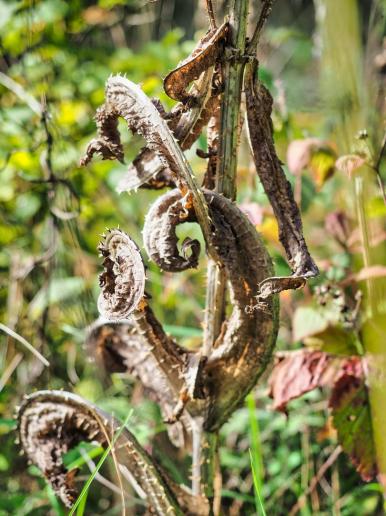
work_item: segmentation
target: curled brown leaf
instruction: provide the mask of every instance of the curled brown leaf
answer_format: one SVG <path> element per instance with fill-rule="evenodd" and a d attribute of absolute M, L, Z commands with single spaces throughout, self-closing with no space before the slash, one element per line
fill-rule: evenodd
<path fill-rule="evenodd" d="M 71 507 L 77 497 L 74 485 L 75 471 L 67 471 L 63 463 L 63 455 L 82 441 L 99 443 L 105 448 L 113 438 L 113 434 L 119 430 L 119 422 L 90 403 L 76 395 L 62 391 L 38 391 L 24 399 L 18 414 L 20 442 L 29 460 L 41 469 L 56 493 L 67 507 Z M 119 462 L 127 467 L 147 496 L 150 507 L 159 515 L 168 514 L 179 515 L 183 513 L 179 506 L 176 495 L 172 491 L 167 481 L 166 472 L 160 473 L 160 469 L 128 430 L 124 429 L 117 439 L 116 448 Z"/>
<path fill-rule="evenodd" d="M 134 321 L 129 320 L 116 323 L 106 322 L 102 320 L 94 323 L 88 330 L 86 340 L 86 349 L 101 367 L 108 373 L 126 373 L 133 376 L 139 380 L 150 398 L 159 404 L 164 420 L 172 419 L 174 409 L 178 402 L 178 397 L 171 385 L 168 376 L 158 365 L 157 360 L 152 351 L 152 347 L 145 337 L 139 333 Z M 189 420 L 183 415 L 178 422 L 172 425 L 168 425 L 167 430 L 172 443 L 177 447 L 189 447 L 190 439 L 187 431 L 190 427 Z"/>
<path fill-rule="evenodd" d="M 259 80 L 255 78 L 257 71 L 257 60 L 247 65 L 245 80 L 245 89 L 249 138 L 256 168 L 266 193 L 274 211 L 279 227 L 279 238 L 284 248 L 293 272 L 293 276 L 284 278 L 269 278 L 262 283 L 259 296 L 263 299 L 275 292 L 279 292 L 286 289 L 299 288 L 305 284 L 305 279 L 318 275 L 318 269 L 309 253 L 303 234 L 302 225 L 299 209 L 295 202 L 290 184 L 286 178 L 274 146 L 272 122 L 271 115 L 273 101 L 269 92 Z"/>
<path fill-rule="evenodd" d="M 101 293 L 98 300 L 98 307 L 100 314 L 111 320 L 117 320 L 125 318 L 137 308 L 144 295 L 145 279 L 145 271 L 143 262 L 138 248 L 134 241 L 127 235 L 118 229 L 108 231 L 104 239 L 101 243 L 98 248 L 104 259 L 103 263 L 104 269 L 99 278 L 101 289 Z"/>
<path fill-rule="evenodd" d="M 164 78 L 164 88 L 169 97 L 184 102 L 192 99 L 192 95 L 186 90 L 192 81 L 197 80 L 200 76 L 208 67 L 213 66 L 221 54 L 223 44 L 227 37 L 229 27 L 228 23 L 224 23 L 218 28 L 209 30 L 197 45 L 190 55 L 184 60 L 171 72 Z"/>

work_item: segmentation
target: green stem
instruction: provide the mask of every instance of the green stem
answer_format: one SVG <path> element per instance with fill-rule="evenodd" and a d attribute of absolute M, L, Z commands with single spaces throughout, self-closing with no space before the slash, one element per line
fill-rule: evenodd
<path fill-rule="evenodd" d="M 243 59 L 246 49 L 246 37 L 249 0 L 231 0 L 229 11 L 230 37 L 230 48 L 226 48 L 233 53 L 232 59 L 228 57 L 223 67 L 224 87 L 221 110 L 219 156 L 216 178 L 216 191 L 233 200 L 236 198 L 236 185 L 237 155 L 240 121 L 240 108 L 244 69 L 245 63 Z M 226 279 L 224 268 L 210 259 L 208 266 L 208 273 L 203 347 L 202 352 L 205 357 L 209 355 L 220 332 L 225 315 Z M 215 499 L 219 497 L 214 488 L 216 472 L 216 457 L 218 442 L 218 434 L 212 434 L 202 431 L 201 436 L 201 484 L 210 504 L 210 514 L 214 514 Z"/>
<path fill-rule="evenodd" d="M 384 494 L 386 497 L 386 416 L 384 396 L 386 391 L 386 345 L 384 337 L 386 333 L 386 322 L 382 305 L 386 291 L 386 278 L 368 278 L 366 282 L 367 287 L 364 298 L 364 304 L 362 312 L 364 323 L 361 331 L 362 341 L 365 352 L 368 374 L 369 396 L 372 420 L 373 436 L 376 452 L 377 463 L 379 474 L 378 478 L 384 490 Z M 371 182 L 370 173 L 362 175 L 362 171 L 358 171 L 358 175 L 355 178 L 355 199 L 362 244 L 363 265 L 367 268 L 385 261 L 386 249 L 371 248 L 368 232 L 368 225 L 365 207 L 369 192 L 364 190 L 370 190 L 369 183 Z"/>
<path fill-rule="evenodd" d="M 216 191 L 234 200 L 236 196 L 237 151 L 239 135 L 240 117 L 240 107 L 243 77 L 245 63 L 243 57 L 246 50 L 246 35 L 249 0 L 232 0 L 229 10 L 230 36 L 230 45 L 227 49 L 231 54 L 223 65 L 224 91 L 222 98 L 220 132 L 219 159 L 216 181 Z M 207 288 L 203 354 L 208 357 L 219 334 L 224 317 L 225 311 L 226 277 L 223 269 L 211 260 L 208 266 L 208 283 Z"/>

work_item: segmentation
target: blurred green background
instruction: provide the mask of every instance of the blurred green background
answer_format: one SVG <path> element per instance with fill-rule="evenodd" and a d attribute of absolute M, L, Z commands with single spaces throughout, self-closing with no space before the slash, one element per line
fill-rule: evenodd
<path fill-rule="evenodd" d="M 172 464 L 165 443 L 165 429 L 158 409 L 133 382 L 117 374 L 107 380 L 88 359 L 83 344 L 86 327 L 97 318 L 98 274 L 100 267 L 96 247 L 105 228 L 120 226 L 142 246 L 141 232 L 145 214 L 158 192 L 115 193 L 126 165 L 95 160 L 86 170 L 77 166 L 87 143 L 95 133 L 93 115 L 104 99 L 104 84 L 109 74 L 121 72 L 140 84 L 149 96 L 160 98 L 167 108 L 173 105 L 162 90 L 162 78 L 193 49 L 194 40 L 208 28 L 203 2 L 189 0 L 139 1 L 134 0 L 64 1 L 60 0 L 0 1 L 0 8 L 0 321 L 32 343 L 51 363 L 47 369 L 16 341 L 0 333 L 0 514 L 27 515 L 66 514 L 35 467 L 27 465 L 16 443 L 14 412 L 23 395 L 39 388 L 70 389 L 123 419 L 131 406 L 135 408 L 130 425 L 138 439 L 180 480 L 188 481 L 188 463 L 180 471 Z M 286 169 L 301 205 L 306 239 L 321 270 L 321 276 L 301 292 L 281 294 L 282 313 L 278 349 L 287 350 L 301 346 L 292 323 L 298 307 L 312 305 L 312 288 L 327 281 L 338 282 L 362 267 L 352 179 L 333 168 L 337 156 L 362 149 L 374 154 L 380 145 L 386 61 L 381 45 L 385 6 L 380 2 L 345 0 L 277 0 L 259 49 L 262 77 L 275 98 L 274 123 L 276 143 L 283 162 L 290 141 L 316 136 L 323 144 L 297 176 Z M 252 475 L 248 450 L 261 447 L 263 470 L 262 494 L 268 515 L 287 515 L 304 493 L 300 514 L 366 515 L 383 513 L 381 491 L 377 483 L 363 483 L 346 457 L 341 454 L 312 491 L 308 489 L 315 474 L 336 447 L 336 437 L 329 424 L 327 401 L 318 390 L 292 403 L 288 417 L 270 410 L 265 378 L 249 399 L 248 406 L 237 411 L 221 431 L 224 510 L 231 515 L 255 513 Z M 200 343 L 205 294 L 205 255 L 199 269 L 179 275 L 162 273 L 149 263 L 147 288 L 153 297 L 152 306 L 167 330 L 186 346 L 194 347 Z M 277 275 L 289 271 L 277 238 L 277 225 L 252 166 L 245 134 L 240 144 L 238 202 L 250 210 L 275 262 Z M 85 514 L 120 514 L 120 495 L 101 483 L 89 494 Z M 373 175 L 366 178 L 366 199 L 372 235 L 381 233 L 385 209 Z M 330 213 L 342 212 L 350 229 L 346 247 L 342 247 L 325 223 Z M 123 129 L 127 164 L 144 143 Z M 201 176 L 206 165 L 192 150 L 187 153 L 196 174 Z M 199 236 L 197 227 L 191 225 L 183 228 L 180 234 Z M 109 463 L 101 473 L 115 482 Z M 355 136 L 365 128 L 370 137 L 364 142 Z M 257 16 L 259 2 L 252 1 L 251 20 Z M 381 256 L 382 239 L 374 245 L 373 252 Z M 216 7 L 219 17 L 227 8 L 218 0 Z M 253 422 L 257 419 L 261 431 L 258 439 Z M 205 150 L 205 134 L 196 145 Z M 80 480 L 90 473 L 83 467 Z M 44 108 L 46 125 L 39 113 Z M 132 512 L 141 514 L 140 504 Z"/>

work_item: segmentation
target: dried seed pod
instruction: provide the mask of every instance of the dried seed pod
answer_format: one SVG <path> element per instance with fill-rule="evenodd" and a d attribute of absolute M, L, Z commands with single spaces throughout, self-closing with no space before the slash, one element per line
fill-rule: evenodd
<path fill-rule="evenodd" d="M 133 240 L 127 235 L 119 229 L 109 231 L 98 248 L 104 258 L 103 265 L 105 270 L 100 274 L 100 278 L 101 293 L 98 300 L 98 309 L 101 314 L 108 319 L 113 320 L 123 319 L 129 316 L 137 307 L 144 295 L 145 279 L 145 269 L 139 249 Z"/>
<path fill-rule="evenodd" d="M 303 234 L 302 225 L 299 209 L 294 199 L 292 190 L 283 170 L 275 149 L 273 138 L 273 128 L 271 118 L 272 105 L 273 101 L 269 92 L 260 81 L 255 80 L 257 69 L 256 59 L 252 64 L 248 64 L 244 81 L 247 111 L 247 122 L 251 149 L 258 174 L 274 211 L 279 227 L 279 238 L 284 248 L 293 272 L 291 277 L 275 277 L 266 279 L 260 286 L 260 299 L 264 299 L 273 293 L 288 289 L 295 289 L 303 286 L 307 278 L 316 276 L 319 272 L 317 267 L 309 253 Z"/>
<path fill-rule="evenodd" d="M 62 456 L 82 441 L 96 442 L 106 448 L 119 428 L 119 422 L 79 396 L 64 391 L 39 391 L 25 398 L 18 412 L 20 442 L 28 459 L 41 469 L 56 493 L 67 507 L 71 507 L 77 497 L 74 487 L 75 470 L 67 471 L 63 463 Z M 126 466 L 148 498 L 149 505 L 156 514 L 161 515 L 167 514 L 180 515 L 184 513 L 180 508 L 175 495 L 172 491 L 165 472 L 160 472 L 159 465 L 155 466 L 152 459 L 128 430 L 124 429 L 118 438 L 115 446 L 118 462 Z"/>
<path fill-rule="evenodd" d="M 164 88 L 169 97 L 179 101 L 186 102 L 193 97 L 187 90 L 190 83 L 199 78 L 202 73 L 210 66 L 214 65 L 221 54 L 223 45 L 227 38 L 229 30 L 229 23 L 224 23 L 219 28 L 209 30 L 197 45 L 190 55 L 184 60 L 171 72 L 164 78 Z"/>

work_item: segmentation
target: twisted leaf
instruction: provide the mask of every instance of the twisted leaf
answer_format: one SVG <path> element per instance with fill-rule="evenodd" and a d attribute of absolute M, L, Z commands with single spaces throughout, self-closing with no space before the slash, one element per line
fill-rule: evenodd
<path fill-rule="evenodd" d="M 288 289 L 296 289 L 304 286 L 306 279 L 318 275 L 318 269 L 309 253 L 302 231 L 302 224 L 299 210 L 294 199 L 290 184 L 286 178 L 275 149 L 273 138 L 273 128 L 271 118 L 272 105 L 273 101 L 269 92 L 259 80 L 254 81 L 257 70 L 257 61 L 255 60 L 247 66 L 245 78 L 245 91 L 247 111 L 247 121 L 250 143 L 256 169 L 273 209 L 279 225 L 279 238 L 284 248 L 293 272 L 291 277 L 275 277 L 266 279 L 260 286 L 259 298 L 263 299 L 273 293 Z"/>
<path fill-rule="evenodd" d="M 221 263 L 227 272 L 233 309 L 231 314 L 224 326 L 213 353 L 204 363 L 190 358 L 193 370 L 190 375 L 194 383 L 194 388 L 189 387 L 189 393 L 201 393 L 196 400 L 194 394 L 186 409 L 194 415 L 202 415 L 205 419 L 205 428 L 211 430 L 218 429 L 242 401 L 247 393 L 254 385 L 270 359 L 277 334 L 277 300 L 273 295 L 263 304 L 256 306 L 254 299 L 257 294 L 258 284 L 272 273 L 272 262 L 254 227 L 237 207 L 231 201 L 216 193 L 204 190 L 205 199 L 208 204 L 213 225 L 212 239 Z M 193 211 L 183 206 L 180 193 L 176 189 L 162 196 L 151 210 L 146 220 L 144 229 L 145 243 L 152 258 L 163 267 L 169 266 L 168 270 L 175 270 L 176 259 L 179 255 L 175 235 L 176 225 L 194 217 Z M 186 379 L 189 375 L 189 368 L 184 375 Z"/>
<path fill-rule="evenodd" d="M 111 118 L 123 117 L 128 125 L 129 129 L 144 136 L 150 149 L 156 152 L 160 158 L 172 171 L 174 179 L 182 191 L 191 193 L 197 218 L 202 229 L 208 247 L 212 248 L 210 240 L 210 223 L 207 207 L 201 191 L 197 185 L 192 171 L 181 149 L 175 140 L 167 124 L 155 106 L 139 87 L 124 77 L 117 76 L 108 78 L 106 88 L 106 103 L 98 109 L 96 118 L 99 138 L 92 140 L 88 146 L 84 157 L 81 161 L 82 166 L 87 164 L 92 158 L 95 153 L 112 155 L 111 148 L 113 148 L 116 157 L 121 156 L 122 148 L 119 135 L 114 131 L 108 132 L 111 122 Z M 107 146 L 108 152 L 104 150 Z"/>
<path fill-rule="evenodd" d="M 89 328 L 86 340 L 86 348 L 100 366 L 108 373 L 118 372 L 132 375 L 139 379 L 150 398 L 157 402 L 160 406 L 164 420 L 172 419 L 174 409 L 178 402 L 178 397 L 172 388 L 164 371 L 159 367 L 156 359 L 151 352 L 151 348 L 146 340 L 138 332 L 133 322 L 129 320 L 116 323 L 101 321 L 97 321 Z M 174 424 L 167 427 L 168 433 L 171 440 L 176 447 L 188 447 L 190 442 L 188 435 L 190 424 L 189 419 L 182 415 L 180 420 Z"/>
<path fill-rule="evenodd" d="M 166 93 L 173 99 L 185 102 L 195 97 L 186 90 L 191 82 L 199 78 L 202 73 L 218 59 L 223 49 L 223 44 L 226 40 L 229 29 L 228 23 L 224 23 L 219 28 L 209 30 L 204 37 L 200 40 L 195 48 L 189 56 L 184 60 L 171 72 L 164 78 L 164 88 Z"/>
<path fill-rule="evenodd" d="M 105 447 L 119 427 L 119 422 L 90 403 L 71 393 L 60 391 L 40 391 L 26 397 L 18 413 L 19 431 L 21 444 L 30 461 L 41 469 L 56 493 L 67 507 L 71 507 L 76 497 L 74 485 L 75 471 L 67 471 L 63 464 L 62 455 L 83 441 L 96 442 Z M 119 462 L 127 467 L 147 496 L 149 504 L 156 514 L 184 514 L 178 503 L 176 494 L 172 492 L 165 472 L 160 469 L 128 430 L 124 429 L 116 441 L 116 448 Z"/>
<path fill-rule="evenodd" d="M 198 138 L 219 103 L 219 89 L 212 84 L 216 82 L 213 65 L 205 71 L 197 82 L 193 84 L 191 91 L 196 101 L 188 108 L 181 103 L 177 104 L 168 115 L 163 116 L 182 150 L 188 150 Z M 127 172 L 120 182 L 117 188 L 118 193 L 134 190 L 140 187 L 155 189 L 160 189 L 166 187 L 174 187 L 173 172 L 169 167 L 157 154 L 148 147 L 144 147 L 128 168 Z"/>
<path fill-rule="evenodd" d="M 100 285 L 102 290 L 98 300 L 98 310 L 105 317 L 111 320 L 123 319 L 136 309 L 144 295 L 145 279 L 145 271 L 143 262 L 138 248 L 134 241 L 129 238 L 125 233 L 118 229 L 107 231 L 106 236 L 99 246 L 98 249 L 103 257 L 104 272 L 99 275 Z"/>

